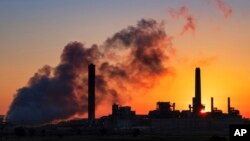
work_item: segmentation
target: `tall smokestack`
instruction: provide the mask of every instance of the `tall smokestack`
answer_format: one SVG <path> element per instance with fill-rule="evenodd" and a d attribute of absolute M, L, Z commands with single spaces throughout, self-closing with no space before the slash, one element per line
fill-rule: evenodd
<path fill-rule="evenodd" d="M 200 72 L 200 68 L 196 68 L 195 71 L 195 97 L 193 101 L 194 101 L 193 110 L 193 112 L 197 115 L 199 115 L 201 110 L 202 110 L 201 99 L 201 83 Z"/>
<path fill-rule="evenodd" d="M 90 64 L 88 67 L 88 119 L 90 123 L 93 123 L 95 119 L 95 66 L 94 64 Z"/>
<path fill-rule="evenodd" d="M 232 113 L 231 112 L 230 99 L 230 97 L 228 97 L 228 114 Z"/>
<path fill-rule="evenodd" d="M 196 106 L 201 105 L 201 83 L 200 72 L 200 68 L 196 68 L 195 71 L 195 95 L 197 104 L 198 105 Z"/>
<path fill-rule="evenodd" d="M 215 111 L 214 110 L 214 101 L 212 96 L 211 98 L 211 112 Z"/>

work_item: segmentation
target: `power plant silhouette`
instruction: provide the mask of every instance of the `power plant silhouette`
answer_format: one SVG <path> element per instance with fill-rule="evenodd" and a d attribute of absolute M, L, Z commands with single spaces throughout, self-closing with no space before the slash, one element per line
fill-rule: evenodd
<path fill-rule="evenodd" d="M 62 132 L 68 131 L 67 135 L 68 134 L 73 134 L 71 129 L 79 129 L 76 131 L 83 131 L 82 135 L 83 134 L 88 135 L 92 135 L 97 132 L 101 131 L 102 135 L 107 130 L 110 132 L 108 133 L 113 135 L 122 134 L 126 134 L 130 131 L 136 129 L 137 133 L 139 131 L 145 134 L 185 134 L 187 135 L 196 133 L 197 134 L 214 134 L 223 135 L 227 134 L 229 129 L 229 125 L 234 124 L 250 124 L 249 119 L 245 119 L 241 116 L 239 111 L 231 107 L 230 97 L 228 97 L 228 102 L 227 113 L 224 113 L 220 110 L 214 107 L 214 99 L 215 98 L 211 97 L 211 112 L 204 112 L 205 107 L 202 103 L 201 96 L 201 72 L 200 68 L 195 68 L 195 94 L 192 100 L 192 105 L 190 104 L 187 110 L 180 111 L 175 108 L 176 104 L 174 103 L 161 101 L 156 103 L 156 109 L 148 112 L 150 113 L 143 115 L 139 115 L 129 106 L 120 106 L 115 103 L 112 106 L 112 113 L 108 115 L 98 118 L 95 117 L 95 111 L 96 109 L 95 98 L 96 76 L 95 65 L 91 63 L 88 67 L 88 119 L 77 119 L 66 121 L 60 122 L 56 124 L 50 124 L 39 127 L 36 129 L 47 130 L 51 134 L 56 134 L 60 131 L 55 131 L 55 128 L 62 129 Z M 1 128 L 10 126 L 14 127 L 18 127 L 20 125 L 11 125 L 11 123 L 4 123 L 2 118 L 1 124 Z M 9 133 L 10 129 L 8 129 L 8 134 L 12 134 Z"/>
<path fill-rule="evenodd" d="M 102 126 L 109 129 L 124 128 L 140 127 L 144 126 L 149 127 L 155 131 L 162 132 L 173 132 L 177 130 L 187 129 L 190 131 L 219 129 L 223 129 L 222 131 L 228 128 L 228 125 L 234 123 L 241 123 L 246 121 L 240 114 L 239 110 L 235 110 L 230 104 L 230 97 L 228 97 L 228 113 L 224 113 L 220 110 L 214 107 L 214 99 L 215 98 L 211 97 L 211 112 L 205 112 L 203 111 L 205 107 L 202 103 L 201 98 L 201 72 L 200 68 L 195 68 L 195 95 L 192 100 L 192 105 L 189 105 L 189 109 L 180 111 L 175 109 L 175 103 L 165 102 L 157 102 L 157 108 L 151 111 L 146 115 L 137 115 L 135 111 L 132 111 L 130 106 L 120 106 L 114 103 L 112 107 L 112 115 L 104 116 L 94 122 L 95 118 L 95 99 L 94 101 L 95 94 L 94 90 L 95 84 L 95 67 L 92 63 L 89 66 L 89 110 L 88 117 L 89 125 Z"/>

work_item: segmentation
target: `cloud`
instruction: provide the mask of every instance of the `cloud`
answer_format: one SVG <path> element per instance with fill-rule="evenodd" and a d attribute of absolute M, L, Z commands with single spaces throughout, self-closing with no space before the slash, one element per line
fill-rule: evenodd
<path fill-rule="evenodd" d="M 116 33 L 110 37 L 100 46 L 94 45 L 87 47 L 79 42 L 71 42 L 66 45 L 62 53 L 60 64 L 53 68 L 47 65 L 40 69 L 30 79 L 27 85 L 17 90 L 16 95 L 10 107 L 6 117 L 7 122 L 26 125 L 37 125 L 55 121 L 68 119 L 76 115 L 84 115 L 87 111 L 87 87 L 88 77 L 87 79 L 88 65 L 92 63 L 96 64 L 96 106 L 100 105 L 105 100 L 109 99 L 110 105 L 114 102 L 121 103 L 131 99 L 140 90 L 145 90 L 154 86 L 162 76 L 170 74 L 168 62 L 172 54 L 167 50 L 173 50 L 171 46 L 172 38 L 168 36 L 165 32 L 164 24 L 158 22 L 152 19 L 143 19 L 138 22 L 136 26 L 130 26 Z"/>

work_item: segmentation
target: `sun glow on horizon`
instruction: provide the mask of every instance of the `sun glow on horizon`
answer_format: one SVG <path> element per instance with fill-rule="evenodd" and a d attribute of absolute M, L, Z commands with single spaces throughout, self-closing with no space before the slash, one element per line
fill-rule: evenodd
<path fill-rule="evenodd" d="M 213 9 L 213 5 L 204 5 L 204 10 L 200 12 L 200 4 L 191 3 L 186 5 L 184 0 L 176 2 L 168 2 L 166 1 L 157 3 L 149 1 L 142 6 L 140 1 L 130 4 L 122 4 L 119 2 L 114 2 L 117 8 L 110 8 L 110 4 L 103 2 L 94 3 L 89 6 L 87 2 L 83 1 L 76 5 L 72 4 L 69 8 L 66 3 L 60 9 L 56 3 L 52 3 L 49 7 L 41 8 L 42 5 L 36 5 L 28 7 L 21 7 L 17 8 L 13 5 L 8 5 L 0 4 L 1 17 L 3 22 L 0 26 L 2 30 L 0 41 L 1 45 L 0 52 L 0 66 L 2 66 L 0 74 L 0 115 L 6 114 L 17 90 L 25 86 L 30 77 L 40 68 L 44 65 L 56 66 L 60 59 L 59 57 L 64 45 L 69 41 L 74 40 L 81 41 L 87 46 L 92 43 L 101 44 L 114 33 L 126 27 L 135 25 L 137 20 L 151 18 L 163 21 L 166 33 L 170 37 L 167 41 L 171 41 L 170 56 L 164 64 L 171 73 L 165 76 L 161 76 L 159 83 L 144 92 L 140 92 L 143 86 L 139 85 L 128 93 L 132 96 L 123 95 L 121 98 L 122 102 L 122 106 L 126 105 L 131 107 L 137 114 L 148 114 L 149 110 L 154 110 L 158 101 L 176 103 L 176 110 L 188 110 L 194 96 L 194 71 L 195 67 L 201 67 L 201 102 L 206 107 L 200 113 L 204 115 L 209 112 L 211 103 L 210 98 L 214 96 L 214 106 L 225 113 L 227 113 L 227 98 L 232 97 L 232 105 L 235 109 L 240 110 L 240 114 L 244 117 L 250 118 L 249 104 L 250 82 L 249 74 L 250 70 L 249 60 L 250 44 L 249 39 L 250 27 L 249 29 L 250 19 L 245 13 L 249 13 L 250 1 L 242 1 L 235 3 L 228 2 L 232 7 L 234 13 L 225 19 Z M 192 36 L 189 31 L 181 36 L 176 36 L 180 31 L 185 19 L 178 19 L 178 7 L 174 3 L 187 6 L 190 13 L 196 21 L 195 36 Z M 96 111 L 97 117 L 105 116 L 112 112 L 110 98 L 97 106 Z M 176 9 L 173 14 L 177 13 L 177 17 L 170 17 L 166 11 L 167 7 Z M 77 115 L 77 117 L 87 117 L 86 112 L 82 115 Z M 38 11 L 30 13 L 34 7 Z M 161 47 L 165 40 L 158 43 Z M 127 91 L 121 91 L 122 95 Z M 31 1 L 30 4 L 36 4 Z M 120 54 L 126 54 L 121 51 Z M 161 12 L 165 9 L 165 13 Z M 117 85 L 123 82 L 118 82 Z M 124 3 L 131 3 L 127 1 Z"/>

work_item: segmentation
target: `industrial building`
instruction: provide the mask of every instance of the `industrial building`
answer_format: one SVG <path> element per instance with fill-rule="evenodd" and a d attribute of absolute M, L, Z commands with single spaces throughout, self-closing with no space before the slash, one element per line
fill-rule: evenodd
<path fill-rule="evenodd" d="M 213 118 L 211 117 L 218 118 L 222 118 L 226 117 L 230 118 L 234 117 L 235 118 L 240 118 L 242 117 L 240 114 L 239 110 L 235 110 L 230 104 L 230 97 L 228 97 L 228 113 L 226 114 L 214 107 L 214 99 L 215 98 L 211 97 L 211 112 L 202 112 L 205 108 L 206 107 L 202 104 L 201 97 L 201 73 L 200 68 L 196 68 L 195 71 L 195 97 L 192 98 L 193 103 L 191 104 L 193 105 L 189 105 L 189 110 L 182 110 L 184 111 L 175 110 L 175 104 L 174 102 L 171 106 L 170 102 L 158 102 L 157 105 L 157 109 L 149 112 L 149 117 L 152 118 L 174 118 L 172 117 L 179 118 L 200 118 Z"/>
<path fill-rule="evenodd" d="M 228 112 L 224 113 L 220 110 L 214 107 L 214 99 L 215 98 L 211 97 L 211 112 L 205 112 L 201 111 L 206 107 L 202 104 L 201 97 L 201 73 L 200 68 L 195 68 L 195 95 L 192 99 L 192 104 L 189 105 L 188 110 L 184 110 L 180 111 L 175 109 L 175 103 L 167 102 L 157 102 L 155 110 L 149 111 L 148 115 L 136 115 L 135 111 L 132 111 L 130 106 L 119 107 L 116 103 L 112 107 L 112 115 L 102 117 L 101 120 L 104 126 L 111 129 L 118 128 L 128 128 L 143 127 L 145 130 L 145 127 L 155 132 L 166 133 L 175 133 L 206 132 L 211 132 L 209 133 L 220 132 L 227 133 L 228 131 L 229 124 L 249 123 L 249 120 L 243 119 L 240 114 L 239 110 L 234 109 L 231 105 L 230 97 L 228 97 Z"/>
<path fill-rule="evenodd" d="M 59 130 L 56 132 L 62 132 L 60 131 L 71 133 L 72 129 L 76 129 L 77 133 L 82 133 L 87 135 L 96 133 L 100 129 L 104 132 L 107 128 L 111 134 L 125 134 L 129 131 L 136 129 L 140 129 L 143 133 L 148 134 L 187 134 L 189 135 L 197 133 L 200 134 L 206 133 L 207 134 L 213 134 L 226 135 L 228 132 L 230 124 L 250 124 L 249 119 L 243 119 L 241 115 L 240 116 L 240 111 L 231 106 L 231 100 L 229 96 L 227 99 L 228 104 L 227 109 L 227 113 L 224 113 L 220 110 L 214 105 L 214 99 L 215 98 L 211 97 L 211 112 L 201 112 L 206 107 L 202 104 L 201 97 L 201 72 L 200 68 L 195 68 L 195 93 L 192 99 L 192 104 L 188 105 L 188 110 L 176 110 L 176 104 L 168 101 L 161 101 L 156 103 L 156 109 L 149 111 L 149 113 L 144 115 L 139 115 L 129 106 L 122 106 L 115 103 L 112 106 L 112 114 L 96 119 L 95 114 L 95 64 L 90 64 L 88 68 L 88 119 L 72 120 L 64 122 L 59 123 L 55 125 L 40 127 L 38 128 L 44 128 L 50 132 L 55 133 L 55 128 Z M 3 119 L 4 118 L 0 117 L 2 127 L 3 123 Z"/>

